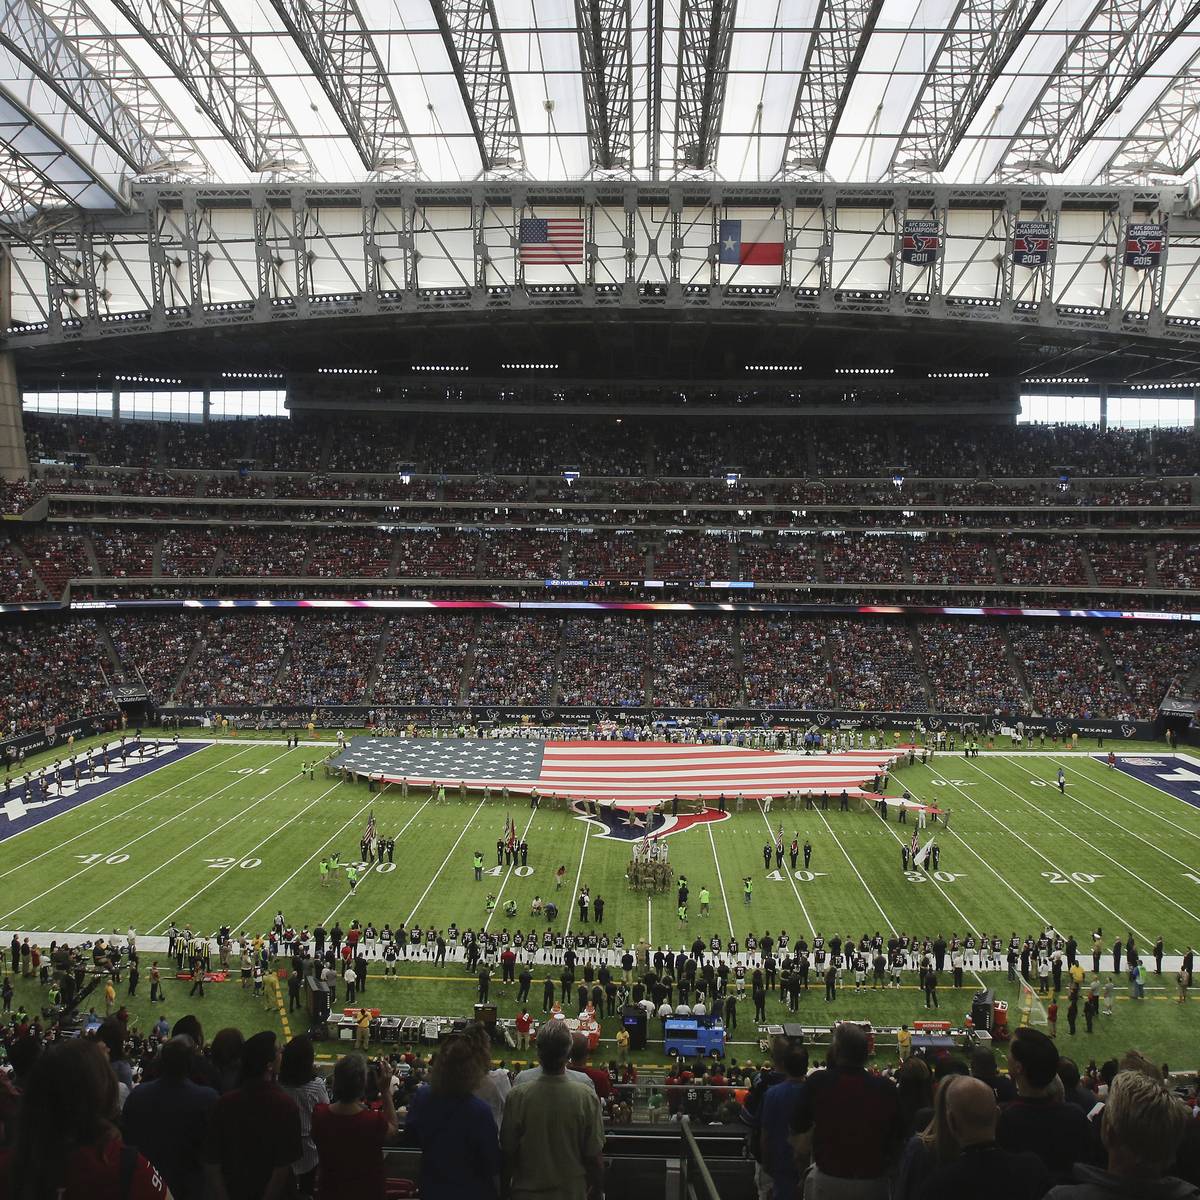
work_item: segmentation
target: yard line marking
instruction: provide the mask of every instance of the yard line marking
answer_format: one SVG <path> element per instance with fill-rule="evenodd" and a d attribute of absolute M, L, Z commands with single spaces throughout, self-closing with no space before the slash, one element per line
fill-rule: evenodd
<path fill-rule="evenodd" d="M 573 893 L 573 898 L 570 906 L 571 914 L 568 918 L 565 933 L 570 933 L 573 918 L 579 893 L 581 875 L 583 863 L 592 826 L 590 822 L 585 822 L 585 832 Z"/>
<path fill-rule="evenodd" d="M 109 852 L 109 854 L 118 853 L 154 834 L 226 791 L 247 780 L 239 778 L 197 801 L 185 809 Z M 17 907 L 0 915 L 0 922 L 4 922 L 15 913 L 22 911 L 59 888 L 73 881 L 94 868 L 104 860 L 100 859 L 67 876 Z M 287 755 L 282 755 L 270 761 L 274 763 Z"/>
<path fill-rule="evenodd" d="M 432 796 L 423 802 L 419 808 L 413 813 L 405 824 L 401 828 L 396 835 L 399 839 L 417 818 L 421 812 L 432 800 Z M 329 922 L 352 895 L 357 895 L 357 892 L 352 893 L 347 891 L 324 920 L 323 924 L 328 925 Z M 380 865 L 377 858 L 373 863 L 369 864 L 367 869 L 363 874 L 359 881 L 360 884 L 373 869 Z M 357 819 L 352 816 L 351 820 Z"/>
<path fill-rule="evenodd" d="M 1190 830 L 1159 813 L 1139 803 L 1132 798 L 1102 782 L 1101 779 L 1108 769 L 1092 759 L 1102 774 L 1098 777 L 1081 773 L 1083 778 L 1122 800 L 1126 801 L 1143 812 L 1162 821 L 1181 833 L 1200 842 L 1200 833 Z M 1120 779 L 1129 779 L 1137 784 L 1143 782 L 1129 776 L 1121 775 Z"/>
<path fill-rule="evenodd" d="M 970 842 L 959 834 L 953 829 L 943 830 L 954 838 L 965 848 L 1005 886 L 1023 904 L 1042 922 L 1043 927 L 1055 927 L 1053 923 L 1043 914 L 1020 892 L 983 857 L 976 851 Z M 910 784 L 908 789 L 913 799 L 919 799 Z"/>
<path fill-rule="evenodd" d="M 213 872 L 212 878 L 192 896 L 175 907 L 177 911 L 189 905 L 222 879 L 236 866 L 238 861 L 253 856 L 257 851 L 280 833 L 291 826 L 296 817 L 302 815 L 322 800 L 339 785 L 341 781 L 337 781 L 323 793 L 311 801 L 296 814 L 289 816 L 285 821 L 249 850 L 236 856 L 234 862 Z M 147 933 L 153 935 L 161 928 L 165 927 L 174 913 L 147 928 Z"/>
<path fill-rule="evenodd" d="M 815 927 L 812 922 L 806 906 L 799 892 L 794 877 L 789 870 L 789 879 L 792 889 L 801 908 L 809 932 L 815 931 Z M 771 830 L 770 823 L 765 812 L 760 809 L 760 813 L 772 837 L 774 843 L 774 831 Z M 711 839 L 711 822 L 708 827 Z M 731 923 L 731 934 L 732 932 L 732 921 Z"/>
<path fill-rule="evenodd" d="M 844 847 L 821 810 L 816 809 L 827 830 L 843 854 L 851 868 L 879 912 L 891 933 L 895 934 L 897 931 L 895 926 L 885 912 L 874 893 L 866 883 L 853 860 Z"/>
<path fill-rule="evenodd" d="M 1094 904 L 1110 914 L 1125 928 L 1138 934 L 1139 938 L 1146 940 L 1146 936 L 1119 914 L 1102 902 L 1082 884 L 1073 879 L 1069 871 L 1064 872 L 1055 863 L 1029 842 L 1018 834 L 997 816 L 935 769 L 933 773 L 946 784 L 952 787 L 981 812 L 989 817 L 1012 837 L 1021 843 L 1043 861 L 1066 878 L 1084 894 Z"/>
<path fill-rule="evenodd" d="M 500 900 L 511 875 L 517 864 L 515 863 L 516 853 L 512 856 L 514 860 L 510 865 L 503 879 L 496 897 L 496 908 L 488 914 L 483 929 L 487 930 L 496 910 L 500 907 Z M 534 808 L 520 839 L 523 842 L 541 806 Z"/>
<path fill-rule="evenodd" d="M 964 922 L 969 930 L 973 930 L 978 935 L 982 935 L 982 929 L 970 920 L 947 893 L 932 872 L 925 872 L 928 881 L 933 883 L 938 891 Z M 903 841 L 883 816 L 878 811 L 873 809 L 877 817 L 885 826 L 887 830 L 900 845 L 905 845 Z M 968 968 L 970 974 L 974 976 L 982 989 L 985 985 L 978 972 L 973 968 Z M 982 944 L 978 950 L 983 951 Z M 910 790 L 910 795 L 916 796 Z"/>
<path fill-rule="evenodd" d="M 1115 858 L 1108 854 L 1050 814 L 1048 810 L 1042 808 L 978 766 L 976 770 L 1045 817 L 1107 861 L 1195 921 L 1200 921 L 1200 918 Z M 1122 830 L 1155 849 L 1159 848 L 1135 834 L 1082 801 L 1074 801 Z M 1182 867 L 1186 865 L 1165 851 L 1159 851 Z"/>
<path fill-rule="evenodd" d="M 481 800 L 466 824 L 461 831 L 424 891 L 422 895 L 404 923 L 405 927 L 410 925 L 417 911 L 428 895 L 446 865 L 471 827 L 474 821 L 484 806 L 485 801 Z"/>
<path fill-rule="evenodd" d="M 253 917 L 265 907 L 289 884 L 333 841 L 347 828 L 361 817 L 362 812 L 378 799 L 378 795 L 371 795 L 355 813 L 336 830 L 302 863 L 253 910 L 233 927 L 245 929 Z M 429 802 L 427 799 L 420 807 L 414 816 L 418 815 Z"/>
<path fill-rule="evenodd" d="M 734 927 L 722 875 L 712 830 L 712 823 L 708 822 L 706 826 L 713 854 L 715 866 L 723 902 L 727 917 L 731 937 L 734 937 Z"/>
<path fill-rule="evenodd" d="M 199 845 L 235 821 L 242 819 L 244 815 L 292 784 L 292 780 L 288 779 L 254 802 L 240 812 L 231 816 L 207 832 L 200 835 L 181 850 L 153 868 L 129 885 L 80 918 L 66 926 L 65 931 L 69 932 L 85 920 L 125 895 L 185 855 L 191 852 Z M 172 818 L 156 828 L 160 829 L 171 822 Z"/>
<path fill-rule="evenodd" d="M 152 796 L 132 806 L 127 808 L 34 856 L 0 873 L 1 879 L 83 838 L 92 836 L 101 828 L 136 812 L 147 805 L 161 799 L 172 791 L 189 785 L 202 775 L 234 760 L 254 747 L 246 746 L 239 749 L 232 759 L 225 759 L 223 763 L 215 763 L 178 784 L 173 784 Z M 18 832 L 5 839 L 5 843 L 48 824 L 53 820 L 76 811 L 82 811 L 95 801 L 85 801 L 79 805 L 55 814 L 46 820 Z M 101 807 L 106 806 L 108 799 L 124 787 L 147 777 L 143 776 L 126 780 L 102 794 L 105 800 Z"/>

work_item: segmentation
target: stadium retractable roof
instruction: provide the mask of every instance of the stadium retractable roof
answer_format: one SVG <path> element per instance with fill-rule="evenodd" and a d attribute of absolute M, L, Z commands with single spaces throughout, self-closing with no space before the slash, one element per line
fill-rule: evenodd
<path fill-rule="evenodd" d="M 503 176 L 555 181 L 594 178 L 1066 184 L 1188 184 L 1200 155 L 1200 0 L 590 0 L 0 0 L 0 200 L 2 211 L 24 215 L 59 206 L 120 207 L 132 181 L 248 182 L 410 180 L 454 181 Z"/>

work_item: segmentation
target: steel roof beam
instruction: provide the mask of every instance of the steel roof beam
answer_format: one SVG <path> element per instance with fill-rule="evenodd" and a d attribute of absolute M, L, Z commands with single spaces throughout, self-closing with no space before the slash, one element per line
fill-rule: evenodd
<path fill-rule="evenodd" d="M 675 116 L 676 169 L 705 169 L 711 167 L 715 155 L 725 96 L 737 0 L 680 0 L 680 21 Z"/>
<path fill-rule="evenodd" d="M 1181 179 L 1200 161 L 1200 51 L 1197 51 L 1181 72 L 1160 94 L 1134 130 L 1121 142 L 1099 175 L 1102 181 L 1116 183 L 1136 183 L 1153 179 Z"/>
<path fill-rule="evenodd" d="M 150 85 L 121 50 L 116 40 L 104 33 L 81 0 L 45 0 L 37 5 L 28 0 L 0 0 L 0 43 L 59 97 L 120 157 L 136 176 L 164 179 L 202 179 L 211 176 L 211 168 Z"/>
<path fill-rule="evenodd" d="M 633 163 L 633 102 L 632 89 L 633 65 L 631 0 L 575 0 L 575 5 L 592 167 L 601 170 L 631 169 Z"/>
<path fill-rule="evenodd" d="M 1100 0 L 1049 76 L 1016 135 L 1010 141 L 995 170 L 997 179 L 1017 181 L 1044 174 L 1056 174 L 1066 170 L 1121 102 L 1200 13 L 1200 0 Z"/>
<path fill-rule="evenodd" d="M 944 171 L 984 101 L 1044 6 L 1047 0 L 961 0 L 928 67 L 919 95 L 892 154 L 891 169 L 894 175 L 924 175 Z"/>
<path fill-rule="evenodd" d="M 302 140 L 253 55 L 247 42 L 218 0 L 111 0 L 115 8 L 130 21 L 184 86 L 250 171 L 277 179 L 309 177 L 315 172 Z"/>
<path fill-rule="evenodd" d="M 416 178 L 420 173 L 416 152 L 390 81 L 355 0 L 272 0 L 273 7 L 301 52 L 339 118 L 365 167 L 379 178 Z"/>
<path fill-rule="evenodd" d="M 883 5 L 883 0 L 820 0 L 805 59 L 779 173 L 786 178 L 823 175 L 836 131 L 858 68 Z"/>
<path fill-rule="evenodd" d="M 494 6 L 492 0 L 429 0 L 458 85 L 479 153 L 483 172 L 524 172 L 525 161 L 513 92 Z"/>

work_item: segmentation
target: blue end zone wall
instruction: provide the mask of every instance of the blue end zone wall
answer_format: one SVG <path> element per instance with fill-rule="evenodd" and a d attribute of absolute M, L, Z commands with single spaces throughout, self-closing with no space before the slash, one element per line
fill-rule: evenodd
<path fill-rule="evenodd" d="M 113 791 L 131 781 L 146 777 L 162 767 L 169 766 L 209 746 L 212 742 L 183 742 L 176 745 L 161 741 L 159 755 L 146 759 L 137 759 L 132 752 L 126 766 L 121 766 L 115 755 L 108 775 L 101 774 L 60 798 L 52 784 L 48 786 L 49 795 L 43 798 L 39 789 L 33 788 L 34 798 L 27 797 L 24 783 L 14 776 L 7 791 L 0 791 L 0 842 Z M 142 743 L 131 742 L 126 745 L 135 748 Z"/>

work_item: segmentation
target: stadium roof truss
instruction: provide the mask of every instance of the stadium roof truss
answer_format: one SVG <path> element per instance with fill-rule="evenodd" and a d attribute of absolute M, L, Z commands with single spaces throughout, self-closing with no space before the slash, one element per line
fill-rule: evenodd
<path fill-rule="evenodd" d="M 245 324 L 274 325 L 319 318 L 412 313 L 627 309 L 858 314 L 1009 325 L 1046 332 L 1071 330 L 1183 342 L 1200 341 L 1200 222 L 1177 214 L 1179 193 L 1143 189 L 973 188 L 817 184 L 735 185 L 696 181 L 656 185 L 607 181 L 551 186 L 516 179 L 453 185 L 384 183 L 335 188 L 259 185 L 253 189 L 141 184 L 133 192 L 135 210 L 28 229 L 11 243 L 13 324 L 7 342 L 16 347 Z M 584 222 L 583 262 L 560 265 L 523 265 L 517 235 L 523 217 L 572 216 Z M 783 263 L 770 266 L 721 263 L 719 227 L 726 218 L 774 221 L 783 242 Z M 910 234 L 914 227 L 935 231 L 933 256 L 913 255 Z M 1036 265 L 1019 262 L 1031 221 L 1043 242 Z"/>
<path fill-rule="evenodd" d="M 682 181 L 913 182 L 933 185 L 1190 186 L 1200 157 L 1200 0 L 933 0 L 918 6 L 899 0 L 257 0 L 0 0 L 0 133 L 8 150 L 0 180 L 0 209 L 9 223 L 63 208 L 131 208 L 137 183 L 213 182 L 233 187 L 296 181 L 323 186 L 398 181 L 468 182 L 475 179 Z"/>

